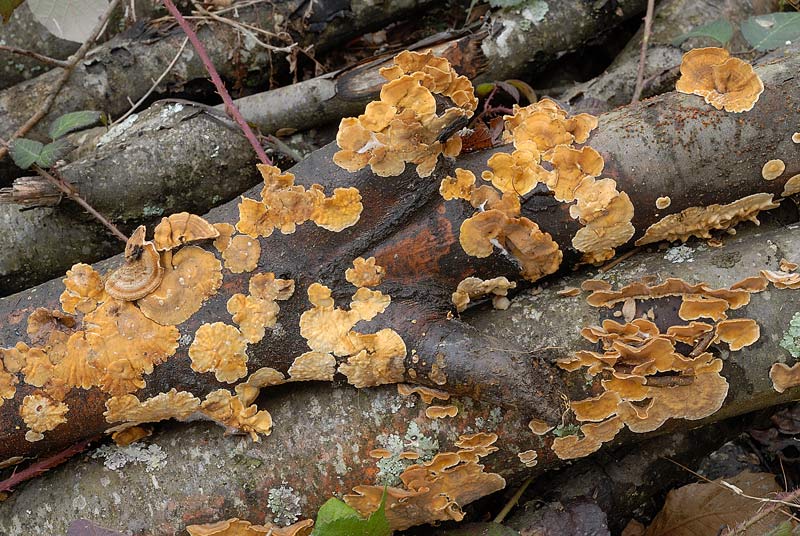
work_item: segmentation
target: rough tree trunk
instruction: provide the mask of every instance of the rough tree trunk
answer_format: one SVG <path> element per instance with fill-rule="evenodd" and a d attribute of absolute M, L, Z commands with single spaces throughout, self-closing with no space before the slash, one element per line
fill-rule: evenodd
<path fill-rule="evenodd" d="M 247 437 L 223 436 L 221 428 L 209 424 L 169 425 L 147 445 L 126 450 L 111 446 L 23 485 L 0 506 L 0 530 L 13 535 L 36 529 L 62 533 L 71 519 L 86 518 L 110 528 L 138 534 L 178 535 L 186 524 L 209 522 L 236 516 L 255 521 L 312 517 L 327 497 L 349 493 L 351 486 L 376 482 L 376 460 L 369 457 L 369 450 L 389 446 L 392 434 L 410 441 L 411 435 L 438 441 L 438 452 L 454 451 L 453 443 L 461 433 L 497 432 L 499 450 L 485 459 L 486 470 L 501 473 L 511 490 L 525 477 L 540 474 L 561 464 L 549 449 L 550 439 L 534 436 L 527 427 L 531 411 L 458 396 L 450 400 L 460 409 L 457 417 L 434 421 L 424 416 L 426 406 L 415 397 L 398 396 L 395 386 L 356 390 L 349 386 L 310 383 L 286 385 L 264 392 L 259 405 L 272 413 L 275 423 L 272 435 L 255 444 Z M 481 307 L 464 316 L 473 340 L 490 339 L 494 345 L 518 346 L 533 354 L 545 355 L 548 348 L 581 349 L 590 346 L 578 336 L 577 327 L 598 324 L 610 311 L 590 307 L 582 297 L 564 298 L 556 294 L 563 286 L 577 286 L 589 276 L 583 272 L 566 276 L 536 292 L 519 294 L 505 312 Z M 722 248 L 688 248 L 692 262 L 675 263 L 665 258 L 664 251 L 637 254 L 608 271 L 603 277 L 621 286 L 648 274 L 707 282 L 713 286 L 727 286 L 764 268 L 774 268 L 780 258 L 800 250 L 800 225 L 762 230 L 749 225 Z M 797 390 L 776 394 L 767 375 L 771 363 L 789 355 L 777 345 L 793 313 L 798 310 L 797 291 L 772 290 L 754 295 L 742 314 L 758 320 L 762 330 L 762 340 L 742 351 L 730 353 L 718 346 L 713 351 L 725 359 L 724 374 L 732 385 L 724 409 L 702 421 L 671 421 L 656 433 L 673 433 L 797 398 Z M 530 449 L 538 451 L 538 466 L 528 469 L 518 460 L 517 453 Z M 674 301 L 654 302 L 656 319 L 674 315 Z M 378 475 L 377 482 L 392 482 L 405 465 L 401 462 Z M 650 436 L 621 433 L 612 445 L 632 444 Z M 493 355 L 482 347 L 478 359 L 489 360 Z M 580 372 L 573 387 L 577 389 L 586 382 Z"/>

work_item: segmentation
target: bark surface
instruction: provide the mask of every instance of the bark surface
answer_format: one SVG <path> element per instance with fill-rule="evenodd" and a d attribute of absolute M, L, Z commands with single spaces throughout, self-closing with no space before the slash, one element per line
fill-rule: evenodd
<path fill-rule="evenodd" d="M 204 107 L 164 102 L 130 118 L 98 138 L 99 147 L 87 156 L 63 167 L 58 171 L 94 207 L 126 232 L 143 223 L 157 223 L 162 216 L 181 211 L 204 213 L 214 206 L 231 199 L 260 180 L 251 147 L 236 125 L 226 118 L 210 114 Z M 31 208 L 13 204 L 0 204 L 0 295 L 6 295 L 63 273 L 65 268 L 77 262 L 93 262 L 122 251 L 125 245 L 111 235 L 107 229 L 75 204 L 66 199 L 54 207 Z"/>
<path fill-rule="evenodd" d="M 551 437 L 534 436 L 527 427 L 530 411 L 463 397 L 450 399 L 459 409 L 458 416 L 437 421 L 425 417 L 425 405 L 415 396 L 401 397 L 394 386 L 358 390 L 346 385 L 310 383 L 286 385 L 263 393 L 258 405 L 271 411 L 276 424 L 271 435 L 256 444 L 246 437 L 224 436 L 220 427 L 207 424 L 172 424 L 141 446 L 132 448 L 104 447 L 22 486 L 0 505 L 0 531 L 15 536 L 37 528 L 61 534 L 72 519 L 85 518 L 112 529 L 152 535 L 179 534 L 186 524 L 209 522 L 236 516 L 258 523 L 279 517 L 285 521 L 314 516 L 318 507 L 332 495 L 341 496 L 357 484 L 392 483 L 404 466 L 402 462 L 378 472 L 377 461 L 368 455 L 369 450 L 388 446 L 393 440 L 436 439 L 440 453 L 455 450 L 453 443 L 461 433 L 497 432 L 499 450 L 485 459 L 486 470 L 501 473 L 511 491 L 524 477 L 539 475 L 562 464 L 550 450 Z M 565 286 L 578 286 L 589 274 L 579 273 L 561 278 L 537 292 L 520 293 L 506 312 L 480 307 L 464 317 L 475 340 L 483 336 L 494 345 L 516 345 L 535 355 L 553 354 L 549 348 L 577 349 L 591 347 L 577 334 L 577 327 L 596 324 L 610 315 L 610 310 L 591 308 L 582 297 L 562 298 L 555 293 Z M 731 353 L 721 346 L 712 349 L 725 360 L 723 373 L 732 385 L 724 409 L 702 421 L 670 421 L 655 433 L 690 438 L 689 429 L 797 398 L 798 389 L 777 394 L 767 375 L 772 362 L 790 357 L 777 345 L 793 314 L 799 310 L 796 290 L 770 290 L 756 295 L 741 314 L 758 320 L 762 330 L 762 340 L 745 350 Z M 774 268 L 780 258 L 800 251 L 800 225 L 759 229 L 749 225 L 720 249 L 694 244 L 688 247 L 692 262 L 673 263 L 662 252 L 642 253 L 620 263 L 602 277 L 621 286 L 649 274 L 727 286 L 764 268 Z M 651 302 L 657 319 L 675 316 L 675 301 Z M 528 469 L 518 460 L 517 453 L 530 449 L 538 451 L 538 466 Z M 650 436 L 622 432 L 611 446 L 634 444 Z M 645 447 L 625 474 L 636 480 L 636 464 L 652 462 Z M 586 387 L 582 372 L 571 383 L 575 400 Z M 610 464 L 618 476 L 627 466 L 621 462 Z M 628 497 L 617 497 L 622 508 Z M 480 358 L 487 359 L 485 347 Z"/>
<path fill-rule="evenodd" d="M 547 361 L 579 348 L 576 326 L 597 322 L 598 313 L 571 301 L 543 302 L 555 324 L 539 321 L 540 332 L 524 341 L 512 341 L 494 329 L 497 340 L 446 317 L 451 308 L 450 295 L 460 280 L 468 276 L 517 278 L 518 269 L 512 259 L 496 254 L 481 260 L 465 255 L 459 244 L 457 228 L 474 212 L 467 203 L 443 202 L 438 192 L 439 179 L 452 170 L 452 163 L 442 165 L 433 178 L 420 179 L 411 168 L 398 178 L 378 179 L 368 169 L 351 175 L 330 163 L 334 146 L 319 150 L 292 170 L 305 185 L 317 181 L 328 189 L 354 185 L 361 192 L 364 209 L 358 224 L 336 234 L 305 224 L 293 235 L 275 235 L 261 240 L 263 251 L 257 270 L 295 279 L 297 291 L 289 301 L 281 303 L 280 328 L 249 348 L 250 371 L 266 365 L 286 373 L 294 357 L 309 350 L 298 328 L 299 315 L 309 308 L 304 292 L 313 281 L 328 285 L 341 306 L 354 292 L 342 277 L 353 258 L 375 256 L 387 275 L 380 289 L 393 298 L 387 311 L 357 330 L 371 332 L 387 326 L 400 332 L 408 349 L 420 355 L 405 358 L 406 381 L 443 388 L 556 424 L 561 419 L 561 396 L 573 387 Z M 784 59 L 761 66 L 758 71 L 767 88 L 753 112 L 739 115 L 712 110 L 696 96 L 669 94 L 604 115 L 589 144 L 603 154 L 606 164 L 604 175 L 615 178 L 620 191 L 629 192 L 637 210 L 633 221 L 638 235 L 665 214 L 654 207 L 656 197 L 666 194 L 672 197 L 671 214 L 691 206 L 730 202 L 757 192 L 781 193 L 784 180 L 764 181 L 759 173 L 765 160 L 781 157 L 787 164 L 786 177 L 799 173 L 798 146 L 790 141 L 791 132 L 773 126 L 800 124 L 800 94 L 795 78 L 800 62 L 797 49 Z M 24 439 L 25 429 L 18 412 L 22 399 L 35 388 L 20 382 L 15 397 L 0 408 L 2 427 L 0 458 L 54 451 L 107 428 L 101 412 L 108 396 L 97 389 L 72 391 L 64 401 L 70 406 L 69 422 L 46 434 L 44 440 L 31 444 Z M 196 314 L 178 327 L 182 337 L 176 354 L 146 377 L 147 387 L 136 393 L 142 399 L 179 386 L 200 396 L 222 386 L 211 375 L 192 372 L 186 352 L 196 330 L 203 323 L 229 320 L 225 305 L 232 294 L 246 291 L 250 274 L 229 274 L 226 270 L 223 288 Z M 62 284 L 56 279 L 34 289 L 0 300 L 0 345 L 8 347 L 25 338 L 27 316 L 39 306 L 57 310 Z M 565 253 L 564 268 L 573 265 L 577 256 L 569 244 L 578 224 L 551 197 L 534 195 L 525 203 L 522 211 L 556 239 Z M 774 306 L 777 292 L 757 294 L 744 313 L 758 320 L 765 333 L 778 333 L 787 321 Z M 758 386 L 763 396 L 751 402 L 744 389 L 733 393 L 733 404 L 719 413 L 754 409 L 747 404 L 773 403 L 766 378 Z M 456 164 L 479 174 L 484 168 L 489 151 L 461 156 Z M 209 212 L 210 221 L 238 222 L 238 208 L 234 201 Z M 776 340 L 762 341 L 772 361 L 777 353 Z M 712 273 L 697 272 L 712 285 L 718 285 Z M 118 258 L 100 266 L 101 272 L 120 262 Z M 757 348 L 743 354 L 756 362 Z M 786 252 L 797 251 L 793 244 L 779 246 Z M 435 369 L 446 371 L 445 385 Z M 703 178 L 702 189 L 698 193 L 698 176 Z M 246 195 L 258 197 L 258 187 Z M 763 298 L 772 295 L 772 306 Z M 688 270 L 699 268 L 697 261 Z"/>

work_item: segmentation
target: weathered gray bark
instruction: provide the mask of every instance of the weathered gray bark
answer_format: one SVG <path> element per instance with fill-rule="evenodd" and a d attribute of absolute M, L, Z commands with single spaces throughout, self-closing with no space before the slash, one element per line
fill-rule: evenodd
<path fill-rule="evenodd" d="M 619 11 L 607 9 L 594 10 L 590 2 L 560 2 L 538 3 L 536 10 L 526 7 L 502 10 L 493 15 L 486 29 L 466 36 L 449 38 L 444 36 L 420 46 L 424 48 L 432 47 L 436 53 L 447 57 L 459 72 L 478 82 L 519 77 L 541 69 L 562 53 L 578 49 L 585 42 L 637 15 L 644 9 L 646 2 L 638 0 L 619 1 Z M 289 86 L 242 98 L 237 103 L 245 117 L 259 126 L 263 132 L 273 132 L 280 128 L 306 129 L 360 113 L 366 103 L 377 95 L 384 80 L 377 71 L 391 61 L 391 57 L 384 57 L 371 62 Z"/>
<path fill-rule="evenodd" d="M 158 221 L 164 215 L 182 211 L 203 213 L 252 186 L 260 179 L 251 147 L 237 126 L 225 118 L 220 119 L 201 108 L 177 103 L 161 103 L 113 128 L 100 139 L 101 146 L 89 156 L 59 169 L 64 178 L 78 188 L 80 195 L 105 216 L 127 231 L 142 223 Z M 66 198 L 56 207 L 28 208 L 13 204 L 0 204 L 0 295 L 6 295 L 57 275 L 76 262 L 93 262 L 122 251 L 124 245 L 110 234 L 107 229 Z"/>
<path fill-rule="evenodd" d="M 58 38 L 52 34 L 32 16 L 27 4 L 23 3 L 16 9 L 7 23 L 0 23 L 0 44 L 31 51 L 56 59 L 65 59 L 77 50 L 80 44 Z M 48 71 L 50 67 L 33 58 L 0 50 L 0 89 L 4 89 Z M 130 9 L 130 1 L 118 8 L 107 28 L 100 38 L 101 42 L 111 38 L 125 28 L 124 13 Z M 146 18 L 153 14 L 158 0 L 135 0 L 136 18 Z"/>
<path fill-rule="evenodd" d="M 82 109 L 102 110 L 117 118 L 146 92 L 174 58 L 185 37 L 179 28 L 152 24 L 145 27 L 136 27 L 99 47 L 79 64 L 47 115 L 28 137 L 42 138 L 53 119 L 67 112 Z M 369 0 L 327 1 L 308 3 L 302 0 L 281 0 L 270 5 L 260 4 L 239 9 L 235 20 L 253 25 L 274 33 L 284 32 L 302 47 L 314 44 L 316 52 L 322 52 L 354 36 L 430 4 L 430 0 L 390 0 L 377 6 Z M 235 27 L 209 20 L 197 32 L 222 77 L 236 78 L 238 71 L 246 73 L 245 84 L 264 84 L 269 81 L 270 69 L 280 65 L 279 60 L 285 56 L 275 52 L 271 54 L 248 39 Z M 0 92 L 0 137 L 5 139 L 37 109 L 60 74 L 56 69 Z M 197 80 L 205 80 L 208 76 L 192 46 L 187 46 L 176 64 L 160 85 L 158 92 L 178 92 Z M 274 46 L 287 46 L 290 42 L 275 42 Z"/>
<path fill-rule="evenodd" d="M 668 0 L 659 3 L 656 9 L 649 41 L 644 77 L 643 98 L 672 89 L 680 73 L 678 69 L 684 51 L 697 46 L 720 46 L 718 42 L 708 38 L 692 38 L 679 47 L 671 45 L 673 40 L 695 28 L 719 19 L 727 19 L 736 27 L 749 16 L 775 11 L 775 2 L 770 0 L 711 0 L 699 2 L 692 0 Z M 559 97 L 570 104 L 574 112 L 585 111 L 598 114 L 626 104 L 631 101 L 635 89 L 643 32 L 641 28 L 624 48 L 603 74 L 586 83 L 577 85 Z M 747 49 L 748 45 L 737 31 L 730 45 L 733 50 Z"/>
<path fill-rule="evenodd" d="M 169 425 L 149 442 L 157 446 L 142 455 L 145 461 L 110 470 L 111 461 L 84 457 L 25 484 L 0 505 L 0 533 L 21 536 L 40 529 L 60 535 L 70 521 L 81 517 L 130 534 L 177 535 L 186 524 L 205 522 L 236 516 L 258 522 L 280 516 L 312 517 L 328 496 L 346 494 L 353 485 L 373 482 L 376 461 L 368 456 L 369 449 L 383 447 L 392 433 L 402 437 L 415 425 L 424 437 L 439 440 L 439 452 L 453 451 L 453 442 L 460 433 L 481 431 L 497 433 L 499 451 L 486 458 L 487 470 L 498 472 L 507 479 L 509 491 L 526 477 L 560 466 L 548 444 L 527 429 L 528 415 L 516 410 L 465 398 L 450 399 L 460 408 L 455 418 L 431 421 L 424 416 L 424 406 L 414 397 L 400 397 L 393 386 L 360 390 L 323 384 L 292 384 L 268 391 L 259 404 L 272 413 L 275 423 L 272 435 L 257 443 L 241 437 L 224 437 L 220 428 L 208 425 Z M 759 343 L 733 354 L 720 346 L 712 349 L 725 360 L 723 372 L 732 386 L 724 408 L 704 421 L 671 421 L 656 433 L 679 433 L 678 438 L 694 427 L 791 400 L 800 393 L 796 388 L 779 395 L 773 389 L 767 374 L 772 362 L 786 360 L 789 354 L 777 345 L 793 313 L 800 309 L 796 291 L 771 289 L 753 296 L 750 304 L 736 313 L 758 320 L 763 334 Z M 759 230 L 750 225 L 719 249 L 690 245 L 691 262 L 671 263 L 662 251 L 638 254 L 610 270 L 602 277 L 621 286 L 648 274 L 707 282 L 713 286 L 729 285 L 764 268 L 774 268 L 780 258 L 800 251 L 800 225 Z M 520 293 L 507 311 L 475 310 L 466 317 L 480 335 L 495 337 L 500 345 L 513 341 L 535 352 L 537 348 L 589 348 L 577 333 L 579 327 L 599 323 L 609 312 L 589 307 L 582 297 L 562 298 L 555 293 L 565 286 L 577 286 L 590 274 L 580 273 L 557 280 L 537 293 Z M 537 449 L 539 464 L 530 470 L 520 463 L 516 454 L 526 449 Z M 672 314 L 673 304 L 665 299 L 654 305 L 656 319 Z M 273 496 L 282 488 L 299 506 L 279 507 Z M 632 444 L 646 436 L 622 432 L 613 445 Z M 116 459 L 131 459 L 131 455 L 110 447 Z M 578 372 L 575 387 L 585 383 Z"/>

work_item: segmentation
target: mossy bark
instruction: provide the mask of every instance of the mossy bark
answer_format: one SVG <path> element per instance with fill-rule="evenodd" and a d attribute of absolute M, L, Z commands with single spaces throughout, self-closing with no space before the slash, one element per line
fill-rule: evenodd
<path fill-rule="evenodd" d="M 249 371 L 268 365 L 285 373 L 295 357 L 309 350 L 299 331 L 299 317 L 309 306 L 304 292 L 313 281 L 328 285 L 341 306 L 348 301 L 354 290 L 342 277 L 354 258 L 375 256 L 387 275 L 380 289 L 393 297 L 388 310 L 357 330 L 364 333 L 392 327 L 403 337 L 408 350 L 405 380 L 445 389 L 518 412 L 522 419 L 536 417 L 557 425 L 563 411 L 563 394 L 581 397 L 587 388 L 582 378 L 566 377 L 550 363 L 583 346 L 577 329 L 606 317 L 610 312 L 591 309 L 580 299 L 556 299 L 551 291 L 530 298 L 532 310 L 541 312 L 533 324 L 519 320 L 536 313 L 522 309 L 524 300 L 506 312 L 485 316 L 490 319 L 509 315 L 509 323 L 524 322 L 529 338 L 515 340 L 497 326 L 482 332 L 449 317 L 451 293 L 466 276 L 518 278 L 518 268 L 512 259 L 496 254 L 480 260 L 466 255 L 460 247 L 457 228 L 474 211 L 466 202 L 444 202 L 438 192 L 439 181 L 457 165 L 481 174 L 489 152 L 508 151 L 509 147 L 462 156 L 456 164 L 443 162 L 432 178 L 420 179 L 411 167 L 402 176 L 380 180 L 367 169 L 351 174 L 331 164 L 334 146 L 317 151 L 293 169 L 300 183 L 320 182 L 330 193 L 334 187 L 355 186 L 360 190 L 364 207 L 359 223 L 337 234 L 306 224 L 290 235 L 276 234 L 261 240 L 263 252 L 257 270 L 296 280 L 297 291 L 291 299 L 281 303 L 280 327 L 249 349 Z M 756 192 L 781 193 L 783 180 L 765 182 L 759 174 L 764 161 L 778 157 L 788 163 L 787 177 L 800 171 L 790 131 L 772 127 L 800 123 L 800 92 L 794 78 L 800 64 L 797 49 L 782 59 L 758 68 L 767 88 L 753 113 L 735 115 L 711 109 L 697 96 L 670 94 L 604 115 L 589 144 L 605 155 L 606 174 L 615 178 L 619 189 L 629 193 L 637 210 L 633 222 L 639 236 L 665 213 L 655 208 L 655 198 L 668 192 L 672 199 L 671 213 L 696 205 L 730 202 Z M 108 395 L 96 388 L 86 391 L 75 389 L 65 397 L 70 409 L 69 420 L 32 445 L 24 439 L 25 427 L 18 413 L 22 398 L 36 389 L 20 382 L 15 397 L 0 406 L 0 457 L 48 453 L 108 428 L 101 413 Z M 176 354 L 145 377 L 147 386 L 135 394 L 143 399 L 179 386 L 201 396 L 222 386 L 209 374 L 196 374 L 189 366 L 187 348 L 200 324 L 218 321 L 231 322 L 225 306 L 232 293 L 247 292 L 250 274 L 225 273 L 223 288 L 200 311 L 178 327 L 182 337 Z M 670 266 L 659 256 L 645 258 L 651 265 L 611 271 L 613 281 L 621 284 L 649 273 L 706 281 L 712 285 L 727 284 L 777 264 L 778 253 L 767 256 L 759 242 L 732 241 L 724 250 L 707 252 L 709 262 Z M 771 335 L 752 348 L 729 356 L 727 374 L 733 386 L 731 397 L 719 417 L 748 411 L 781 400 L 772 391 L 765 371 L 778 354 L 777 340 Z M 0 346 L 9 347 L 25 337 L 27 316 L 37 307 L 57 308 L 62 282 L 55 280 L 31 290 L 0 300 Z M 573 265 L 578 256 L 570 247 L 577 224 L 550 196 L 531 196 L 522 211 L 552 235 L 565 253 L 564 269 Z M 787 319 L 774 303 L 795 299 L 789 291 L 759 293 L 742 313 L 758 320 L 764 333 L 779 333 Z M 239 221 L 236 201 L 210 211 L 209 221 Z M 797 250 L 797 233 L 783 233 L 769 239 L 786 255 Z M 673 312 L 674 301 L 657 306 L 655 316 Z M 540 463 L 546 467 L 554 458 L 552 452 L 541 452 Z M 102 272 L 121 261 L 118 257 L 99 267 Z M 258 198 L 258 186 L 246 195 Z M 745 373 L 752 368 L 758 372 L 751 378 Z M 434 365 L 447 376 L 433 374 Z"/>

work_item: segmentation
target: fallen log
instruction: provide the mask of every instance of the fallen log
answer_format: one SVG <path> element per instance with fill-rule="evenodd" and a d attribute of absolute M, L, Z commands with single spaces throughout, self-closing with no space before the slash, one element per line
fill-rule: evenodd
<path fill-rule="evenodd" d="M 453 171 L 453 163 L 444 162 L 432 179 L 424 177 L 423 163 L 390 180 L 378 178 L 369 170 L 348 173 L 331 165 L 334 146 L 315 153 L 292 170 L 303 182 L 316 177 L 322 186 L 289 191 L 324 196 L 319 188 L 357 187 L 360 197 L 358 205 L 340 201 L 353 190 L 340 189 L 326 203 L 362 210 L 358 223 L 335 233 L 305 225 L 293 234 L 271 234 L 272 227 L 252 233 L 263 220 L 250 221 L 246 199 L 240 220 L 238 204 L 230 203 L 209 212 L 209 222 L 235 222 L 261 239 L 240 234 L 229 243 L 223 236 L 213 248 L 186 247 L 176 252 L 170 279 L 182 287 L 191 276 L 188 293 L 165 284 L 151 297 L 153 287 L 123 303 L 95 293 L 96 277 L 87 266 L 74 268 L 63 303 L 66 312 L 87 311 L 73 319 L 55 311 L 64 286 L 57 280 L 0 301 L 1 335 L 8 383 L 0 413 L 3 429 L 0 457 L 29 456 L 57 450 L 96 433 L 154 419 L 152 404 L 167 403 L 183 419 L 197 411 L 257 437 L 271 428 L 269 414 L 236 413 L 235 404 L 248 405 L 261 387 L 290 380 L 333 379 L 338 372 L 357 388 L 404 381 L 472 397 L 513 410 L 547 428 L 562 424 L 564 397 L 578 402 L 602 389 L 599 376 L 589 385 L 583 373 L 565 375 L 553 362 L 574 371 L 596 356 L 575 350 L 585 346 L 573 325 L 587 326 L 614 315 L 629 320 L 643 313 L 662 324 L 638 325 L 665 345 L 690 340 L 701 353 L 689 356 L 671 346 L 679 376 L 623 372 L 643 380 L 654 405 L 656 393 L 702 404 L 670 413 L 661 400 L 654 415 L 624 399 L 626 417 L 589 417 L 572 402 L 569 406 L 584 421 L 602 420 L 603 438 L 592 437 L 593 426 L 581 425 L 585 438 L 569 433 L 538 454 L 541 463 L 594 451 L 626 425 L 638 432 L 657 429 L 669 416 L 721 418 L 782 399 L 769 391 L 766 375 L 757 385 L 765 395 L 755 401 L 718 372 L 722 361 L 705 351 L 715 336 L 733 343 L 728 360 L 745 353 L 754 364 L 762 347 L 771 363 L 777 351 L 777 340 L 761 340 L 753 349 L 752 329 L 742 341 L 721 327 L 693 325 L 669 335 L 666 330 L 675 319 L 676 299 L 667 299 L 642 312 L 635 300 L 649 301 L 649 293 L 726 306 L 755 319 L 765 332 L 779 332 L 788 320 L 774 307 L 777 300 L 791 300 L 790 291 L 765 292 L 766 278 L 747 282 L 745 288 L 721 290 L 666 280 L 663 286 L 641 287 L 630 299 L 595 286 L 594 309 L 581 303 L 548 302 L 555 325 L 537 321 L 543 330 L 533 346 L 520 347 L 476 331 L 450 317 L 452 292 L 466 276 L 518 278 L 521 267 L 530 281 L 549 273 L 527 257 L 528 246 L 495 234 L 506 255 L 467 256 L 463 223 L 477 215 L 468 203 L 441 200 L 438 180 Z M 606 114 L 588 143 L 604 156 L 605 174 L 615 179 L 614 200 L 627 191 L 635 206 L 633 239 L 641 244 L 666 227 L 666 237 L 708 233 L 752 218 L 774 203 L 748 203 L 788 191 L 786 176 L 800 172 L 790 132 L 769 127 L 799 123 L 798 93 L 794 78 L 800 58 L 796 48 L 782 58 L 757 69 L 765 87 L 754 112 L 737 115 L 709 109 L 697 96 L 670 94 Z M 582 257 L 572 239 L 583 229 L 556 199 L 540 191 L 524 199 L 521 216 L 508 225 L 525 225 L 521 217 L 532 217 L 548 235 L 527 227 L 548 244 L 545 264 L 552 266 L 551 240 L 570 266 Z M 52 383 L 54 366 L 43 350 L 29 349 L 54 324 L 78 335 L 72 342 L 95 354 L 71 353 L 82 374 Z M 253 333 L 246 313 L 248 289 L 258 296 L 282 296 L 276 330 Z M 379 293 L 349 286 L 375 285 L 343 273 L 357 256 L 374 257 L 385 272 Z M 154 244 L 129 242 L 126 269 L 115 274 L 106 287 L 122 297 L 125 272 L 157 255 Z M 486 169 L 486 155 L 509 151 L 506 147 L 460 156 L 456 165 L 477 174 Z M 287 188 L 293 178 L 264 168 L 266 196 Z M 340 213 L 314 211 L 316 224 L 341 229 Z M 241 348 L 215 365 L 219 351 L 205 348 L 228 336 L 231 348 Z M 769 238 L 786 252 L 794 251 L 793 235 Z M 238 399 L 223 388 L 249 372 L 255 374 L 237 386 Z M 353 296 L 351 312 L 334 308 L 333 300 Z M 364 511 L 372 489 L 352 500 Z M 583 336 L 596 341 L 612 337 L 599 329 Z M 349 331 L 360 319 L 373 335 Z M 183 296 L 193 306 L 173 305 L 169 295 Z M 696 176 L 711 177 L 700 194 L 696 190 Z M 227 319 L 226 308 L 244 331 L 218 321 Z M 695 388 L 709 388 L 708 397 L 685 395 Z M 700 223 L 681 232 L 674 220 Z M 499 210 L 492 199 L 478 217 Z M 137 417 L 117 417 L 144 403 Z M 720 410 L 730 383 L 734 385 L 728 405 Z M 131 363 L 133 370 L 117 371 L 116 362 Z M 778 156 L 785 163 L 777 176 L 773 171 Z M 189 257 L 191 273 L 176 269 Z M 127 353 L 100 370 L 93 366 Z M 223 249 L 224 281 L 216 251 Z M 718 284 L 710 272 L 701 276 L 711 285 Z M 411 520 L 397 513 L 397 528 Z M 140 306 L 162 322 L 145 319 Z M 295 219 L 276 225 L 294 230 Z M 356 262 L 355 275 L 371 269 Z M 500 483 L 489 474 L 490 484 L 477 495 Z M 218 414 L 217 402 L 234 413 Z M 669 208 L 655 198 L 670 196 Z M 245 330 L 254 341 L 246 351 Z M 120 259 L 98 266 L 102 272 Z M 203 297 L 199 285 L 213 289 Z M 747 243 L 748 254 L 761 248 Z M 620 357 L 600 356 L 613 363 Z"/>
<path fill-rule="evenodd" d="M 552 453 L 550 436 L 535 436 L 528 427 L 529 411 L 462 397 L 434 401 L 432 405 L 453 404 L 459 409 L 455 418 L 431 419 L 425 414 L 430 405 L 413 396 L 399 395 L 395 385 L 358 390 L 346 385 L 307 383 L 275 387 L 259 400 L 259 407 L 269 409 L 276 423 L 270 436 L 257 443 L 245 437 L 224 436 L 218 427 L 207 424 L 168 424 L 153 438 L 133 447 L 106 446 L 21 486 L 0 505 L 0 530 L 14 534 L 15 527 L 46 528 L 60 534 L 73 519 L 85 518 L 112 529 L 151 535 L 180 534 L 187 524 L 205 523 L 236 516 L 257 523 L 279 519 L 282 525 L 314 515 L 318 507 L 332 495 L 340 496 L 356 485 L 372 483 L 395 485 L 401 471 L 416 462 L 399 458 L 400 450 L 416 451 L 426 460 L 436 452 L 453 451 L 460 435 L 479 432 L 499 434 L 498 450 L 483 460 L 487 470 L 504 476 L 509 494 L 524 478 L 541 474 L 562 464 Z M 548 348 L 587 348 L 574 327 L 597 324 L 611 312 L 589 306 L 583 297 L 562 297 L 557 292 L 565 287 L 579 286 L 588 276 L 578 272 L 516 296 L 505 312 L 481 306 L 462 317 L 475 328 L 474 337 L 489 337 L 498 346 L 518 345 L 531 353 L 545 354 Z M 725 287 L 775 263 L 783 253 L 800 251 L 800 227 L 775 225 L 770 229 L 744 228 L 720 249 L 695 243 L 684 247 L 683 263 L 663 251 L 637 254 L 607 271 L 603 277 L 622 286 L 651 273 Z M 765 335 L 757 344 L 737 353 L 715 345 L 714 352 L 725 356 L 724 373 L 731 385 L 724 409 L 701 421 L 673 420 L 654 433 L 687 436 L 689 429 L 796 398 L 797 390 L 775 393 L 767 374 L 771 364 L 787 353 L 777 345 L 797 304 L 795 290 L 773 290 L 755 295 L 742 314 L 757 318 Z M 673 314 L 674 302 L 665 299 L 653 304 L 657 320 Z M 648 435 L 623 432 L 611 446 L 633 445 Z M 538 464 L 527 468 L 518 455 L 529 450 L 538 452 Z M 369 456 L 371 449 L 398 449 L 382 461 Z M 582 373 L 574 386 L 586 388 Z"/>

